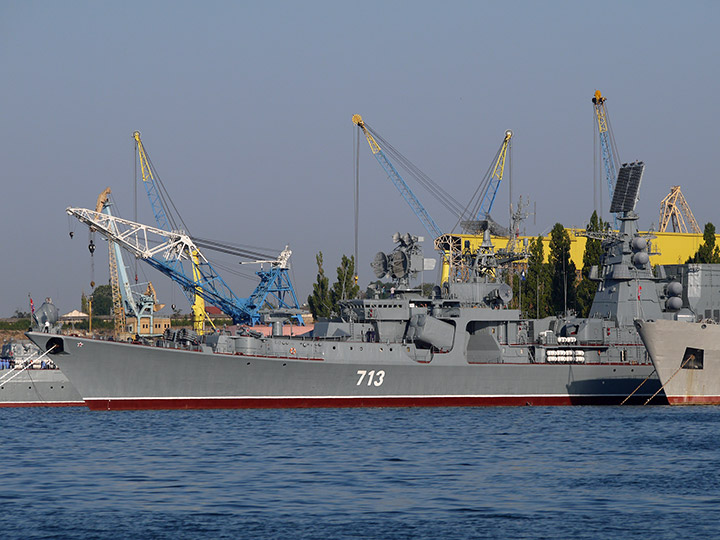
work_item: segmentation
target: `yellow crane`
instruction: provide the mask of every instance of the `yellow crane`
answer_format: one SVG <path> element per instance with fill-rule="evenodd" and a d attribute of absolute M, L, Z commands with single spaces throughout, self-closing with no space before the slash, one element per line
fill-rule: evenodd
<path fill-rule="evenodd" d="M 116 339 L 121 339 L 126 332 L 126 320 L 125 311 L 123 305 L 118 273 L 118 266 L 114 242 L 108 240 L 110 284 L 111 286 L 113 311 L 114 331 Z M 108 187 L 97 197 L 96 211 L 101 212 L 105 208 L 109 201 L 109 196 L 112 188 Z"/>
<path fill-rule="evenodd" d="M 168 231 L 177 230 L 179 227 L 172 215 L 166 208 L 167 191 L 163 196 L 162 186 L 142 143 L 139 131 L 135 131 L 132 136 L 135 140 L 141 169 L 142 180 L 148 196 L 157 223 L 159 228 Z M 214 329 L 215 327 L 205 310 L 205 303 L 201 295 L 202 291 L 201 287 L 195 287 L 192 307 L 193 319 L 193 329 L 199 334 L 203 334 L 206 319 Z M 193 278 L 197 283 L 202 278 L 198 266 L 200 262 L 195 250 L 192 255 L 193 267 Z M 187 230 L 184 221 L 181 225 Z"/>
<path fill-rule="evenodd" d="M 672 225 L 673 232 L 703 234 L 685 198 L 681 192 L 680 186 L 672 186 L 670 192 L 661 202 L 659 232 L 667 232 L 668 227 Z"/>
<path fill-rule="evenodd" d="M 192 305 L 193 321 L 193 330 L 200 335 L 204 334 L 205 330 L 205 321 L 209 322 L 215 331 L 216 327 L 208 315 L 205 309 L 205 302 L 200 293 L 202 292 L 200 287 L 195 287 L 195 298 Z M 200 261 L 197 249 L 192 251 L 193 273 L 193 278 L 195 282 L 199 282 L 202 278 L 199 268 Z"/>

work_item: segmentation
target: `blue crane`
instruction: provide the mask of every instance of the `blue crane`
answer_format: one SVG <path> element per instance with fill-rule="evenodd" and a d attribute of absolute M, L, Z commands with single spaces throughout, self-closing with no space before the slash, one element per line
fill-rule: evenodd
<path fill-rule="evenodd" d="M 352 118 L 353 123 L 359 127 L 363 132 L 369 144 L 373 154 L 403 197 L 420 220 L 427 231 L 432 236 L 433 240 L 443 235 L 443 232 L 430 216 L 387 157 L 373 136 L 367 128 L 362 118 L 359 114 L 355 114 Z"/>
<path fill-rule="evenodd" d="M 595 117 L 597 123 L 602 157 L 609 194 L 609 201 L 613 201 L 614 187 L 617 178 L 619 161 L 617 149 L 611 128 L 605 103 L 607 98 L 602 96 L 600 91 L 596 90 L 592 99 Z"/>
<path fill-rule="evenodd" d="M 481 183 L 481 186 L 486 184 L 487 186 L 483 194 L 480 207 L 476 215 L 476 220 L 488 219 L 496 197 L 499 187 L 504 175 L 506 158 L 510 145 L 512 134 L 512 130 L 506 130 L 504 139 L 496 156 L 492 170 L 486 180 Z"/>
<path fill-rule="evenodd" d="M 185 290 L 192 291 L 230 316 L 235 324 L 257 324 L 261 318 L 260 311 L 270 296 L 278 301 L 278 309 L 295 310 L 297 299 L 287 277 L 287 269 L 291 251 L 286 247 L 276 260 L 257 261 L 270 264 L 271 269 L 257 272 L 262 281 L 250 298 L 239 298 L 215 271 L 190 236 L 181 231 L 167 231 L 120 218 L 109 214 L 81 208 L 67 208 L 67 213 L 90 227 L 109 240 L 116 243 L 157 270 L 169 277 Z M 197 258 L 195 268 L 197 275 L 191 278 L 171 264 L 174 260 L 181 262 Z M 293 317 L 302 325 L 302 319 L 299 314 L 293 313 Z M 293 305 L 285 301 L 287 294 L 291 294 Z"/>
<path fill-rule="evenodd" d="M 259 310 L 263 308 L 269 299 L 274 299 L 279 309 L 298 310 L 299 306 L 296 295 L 288 274 L 288 263 L 291 252 L 287 246 L 276 260 L 251 261 L 262 264 L 270 264 L 270 270 L 261 269 L 255 273 L 260 278 L 260 282 L 249 298 L 241 298 L 234 294 L 230 288 L 213 268 L 209 261 L 198 253 L 190 253 L 188 258 L 192 265 L 192 272 L 186 272 L 182 264 L 183 258 L 172 258 L 161 261 L 145 259 L 149 264 L 170 277 L 180 285 L 184 293 L 193 304 L 194 324 L 195 330 L 202 333 L 202 324 L 205 317 L 204 301 L 206 300 L 231 316 L 235 322 L 255 324 L 260 320 Z M 177 212 L 168 207 L 169 196 L 162 185 L 142 143 L 139 132 L 135 131 L 133 135 L 136 142 L 142 177 L 142 181 L 149 199 L 159 230 L 167 231 L 187 232 L 187 227 Z M 208 249 L 217 249 L 246 256 L 233 248 L 215 242 L 195 240 L 195 245 L 202 244 Z M 302 318 L 298 313 L 291 315 L 299 324 L 303 324 Z M 205 286 L 211 287 L 210 300 L 202 290 Z"/>

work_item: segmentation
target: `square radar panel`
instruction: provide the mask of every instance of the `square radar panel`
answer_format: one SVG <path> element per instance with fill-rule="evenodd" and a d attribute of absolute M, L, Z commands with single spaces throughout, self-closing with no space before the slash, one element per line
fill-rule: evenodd
<path fill-rule="evenodd" d="M 645 165 L 644 162 L 635 162 L 633 163 L 626 163 L 621 166 L 614 191 L 610 209 L 610 213 L 615 213 L 630 212 L 634 210 L 638 199 L 638 194 Z"/>

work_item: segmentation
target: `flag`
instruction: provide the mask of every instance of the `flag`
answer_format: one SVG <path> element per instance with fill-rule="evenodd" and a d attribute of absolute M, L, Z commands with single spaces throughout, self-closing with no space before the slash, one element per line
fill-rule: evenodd
<path fill-rule="evenodd" d="M 30 302 L 31 314 L 35 315 L 34 314 L 34 304 L 32 299 L 30 296 Z"/>

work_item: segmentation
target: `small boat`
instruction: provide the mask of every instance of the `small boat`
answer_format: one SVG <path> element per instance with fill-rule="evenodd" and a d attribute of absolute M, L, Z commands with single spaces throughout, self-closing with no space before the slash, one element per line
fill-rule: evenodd
<path fill-rule="evenodd" d="M 69 406 L 83 406 L 84 402 L 79 393 L 49 355 L 40 350 L 34 343 L 10 340 L 3 343 L 0 355 L 0 407 Z M 47 337 L 57 334 L 62 326 L 58 322 L 58 310 L 49 298 L 32 314 L 34 330 Z"/>

